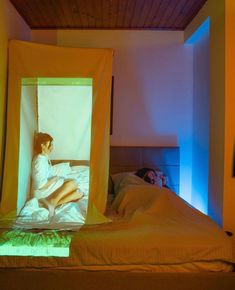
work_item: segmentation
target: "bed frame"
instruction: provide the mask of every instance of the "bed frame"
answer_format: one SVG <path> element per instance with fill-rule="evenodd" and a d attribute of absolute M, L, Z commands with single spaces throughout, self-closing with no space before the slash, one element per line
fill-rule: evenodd
<path fill-rule="evenodd" d="M 4 270 L 0 269 L 0 286 L 1 290 L 11 290 L 15 289 L 20 290 L 43 290 L 41 289 L 50 290 L 103 290 L 180 290 L 230 290 L 235 289 L 235 273 L 213 273 L 209 272 L 195 273 L 154 273 L 132 272 L 125 272 L 103 271 L 99 272 L 91 271 L 63 270 L 46 270 L 32 269 L 28 270 L 12 269 Z"/>
<path fill-rule="evenodd" d="M 78 289 L 83 290 L 133 290 L 140 290 L 144 289 L 149 290 L 207 290 L 235 289 L 235 272 L 225 273 L 200 272 L 198 273 L 166 273 L 132 272 L 98 271 L 83 271 L 71 269 L 69 270 L 47 269 L 0 269 L 0 290 L 11 290 L 15 289 L 22 290 L 37 290 L 41 289 L 60 290 L 65 289 L 70 290 L 74 290 Z M 159 167 L 169 176 L 169 185 L 179 189 L 179 148 L 175 147 L 111 147 L 110 156 L 110 172 L 115 173 L 123 171 L 132 171 L 144 166 L 155 167 Z"/>

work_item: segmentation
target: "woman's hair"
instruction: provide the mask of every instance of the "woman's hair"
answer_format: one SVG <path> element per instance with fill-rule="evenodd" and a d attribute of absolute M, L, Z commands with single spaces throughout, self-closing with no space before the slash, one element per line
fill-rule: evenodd
<path fill-rule="evenodd" d="M 41 145 L 44 144 L 49 141 L 50 143 L 54 140 L 53 139 L 49 134 L 40 132 L 35 135 L 35 141 L 34 146 L 35 154 L 39 154 L 42 152 L 42 148 Z"/>
<path fill-rule="evenodd" d="M 147 175 L 148 172 L 151 171 L 155 173 L 155 170 L 151 168 L 142 168 L 140 169 L 134 174 L 141 178 L 145 180 L 147 182 L 151 183 L 150 180 L 150 179 Z"/>

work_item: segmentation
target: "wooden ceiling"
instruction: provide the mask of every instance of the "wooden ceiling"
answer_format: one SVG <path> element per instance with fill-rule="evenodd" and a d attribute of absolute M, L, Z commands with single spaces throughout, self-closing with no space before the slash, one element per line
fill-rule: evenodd
<path fill-rule="evenodd" d="M 10 0 L 31 29 L 138 29 L 177 30 L 184 30 L 201 8 L 205 4 L 206 0 Z"/>

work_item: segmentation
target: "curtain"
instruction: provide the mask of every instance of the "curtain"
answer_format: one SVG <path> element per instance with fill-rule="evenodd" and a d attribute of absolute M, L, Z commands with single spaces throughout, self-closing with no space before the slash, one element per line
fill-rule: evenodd
<path fill-rule="evenodd" d="M 17 205 L 17 198 L 19 179 L 19 159 L 20 125 L 21 92 L 22 78 L 92 78 L 92 110 L 91 133 L 90 170 L 90 187 L 88 209 L 86 223 L 89 224 L 101 223 L 107 221 L 103 214 L 105 208 L 107 195 L 109 164 L 109 143 L 110 121 L 110 101 L 112 70 L 112 57 L 113 53 L 112 49 L 76 48 L 69 48 L 38 44 L 13 40 L 9 43 L 9 69 L 8 100 L 7 123 L 7 141 L 4 169 L 3 191 L 0 209 L 1 215 L 9 213 L 16 213 Z"/>

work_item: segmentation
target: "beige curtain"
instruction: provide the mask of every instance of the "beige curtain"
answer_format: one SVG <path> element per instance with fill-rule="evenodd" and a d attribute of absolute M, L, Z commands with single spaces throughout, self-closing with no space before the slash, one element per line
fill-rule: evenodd
<path fill-rule="evenodd" d="M 9 50 L 9 78 L 7 124 L 7 143 L 4 170 L 4 177 L 2 201 L 0 207 L 0 211 L 1 215 L 16 213 L 17 203 L 19 157 L 20 123 L 21 89 L 22 78 L 57 77 L 64 78 L 68 77 L 85 78 L 93 78 L 92 113 L 91 145 L 90 166 L 90 188 L 88 208 L 86 223 L 90 224 L 106 222 L 106 218 L 103 215 L 105 208 L 107 194 L 108 178 L 109 150 L 110 110 L 110 99 L 112 67 L 112 57 L 113 53 L 112 49 L 74 48 L 69 48 L 37 44 L 19 41 L 10 41 Z"/>

